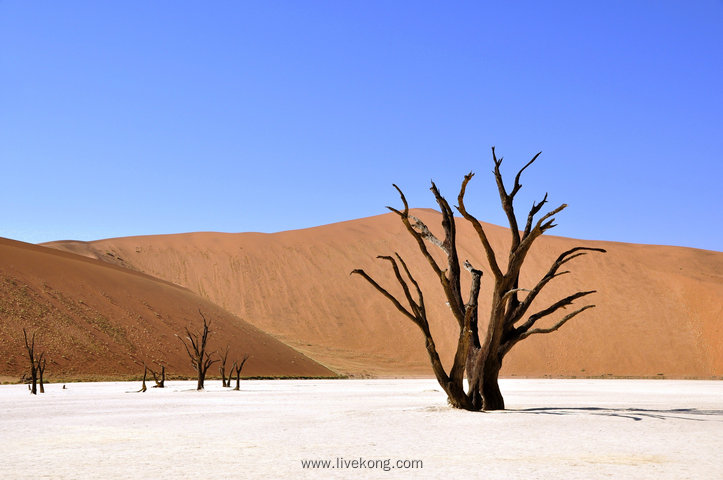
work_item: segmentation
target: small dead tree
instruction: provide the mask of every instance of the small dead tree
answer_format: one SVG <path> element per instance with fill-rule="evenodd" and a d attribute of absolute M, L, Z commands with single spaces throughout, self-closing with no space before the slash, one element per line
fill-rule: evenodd
<path fill-rule="evenodd" d="M 192 366 L 198 375 L 197 390 L 203 390 L 206 375 L 208 370 L 212 364 L 219 360 L 212 358 L 213 353 L 207 352 L 207 343 L 209 332 L 209 324 L 199 308 L 199 313 L 203 320 L 203 326 L 200 333 L 193 333 L 187 328 L 185 328 L 186 334 L 186 339 L 179 337 L 184 346 L 191 361 Z"/>
<path fill-rule="evenodd" d="M 46 367 L 46 359 L 43 351 L 39 356 L 36 365 L 37 372 L 38 378 L 38 383 L 39 393 L 45 393 L 44 386 L 44 374 Z"/>
<path fill-rule="evenodd" d="M 138 393 L 142 393 L 147 391 L 147 387 L 146 382 L 148 369 L 147 366 L 144 365 L 144 372 L 142 380 L 142 386 Z"/>
<path fill-rule="evenodd" d="M 240 388 L 240 375 L 245 363 L 249 359 L 249 355 L 247 353 L 240 363 L 234 362 L 232 368 L 232 370 L 236 377 L 236 384 L 234 390 L 239 392 Z M 229 378 L 228 386 L 230 387 L 230 376 Z"/>
<path fill-rule="evenodd" d="M 23 332 L 25 348 L 27 353 L 30 366 L 30 375 L 29 379 L 30 381 L 29 385 L 31 394 L 37 395 L 38 391 L 38 367 L 41 363 L 43 355 L 42 352 L 38 358 L 35 352 L 35 341 L 36 333 L 34 332 L 29 341 L 27 332 L 25 328 L 23 328 Z M 42 369 L 45 370 L 45 363 L 42 361 Z M 41 394 L 44 390 L 41 385 Z"/>
<path fill-rule="evenodd" d="M 219 372 L 222 380 L 222 387 L 230 387 L 230 381 L 227 381 L 225 373 L 226 366 L 228 355 L 229 349 L 229 345 L 227 345 L 225 350 L 223 354 L 218 356 L 220 356 Z"/>
<path fill-rule="evenodd" d="M 504 401 L 499 388 L 498 379 L 504 356 L 519 342 L 532 335 L 554 332 L 578 314 L 596 305 L 585 305 L 562 317 L 549 327 L 537 327 L 538 321 L 570 305 L 576 300 L 596 291 L 578 291 L 532 314 L 528 312 L 538 294 L 550 281 L 569 272 L 559 270 L 564 264 L 590 251 L 605 252 L 602 248 L 575 247 L 560 254 L 543 277 L 530 289 L 520 288 L 519 281 L 521 268 L 534 241 L 555 226 L 554 216 L 568 206 L 563 204 L 543 215 L 535 222 L 535 217 L 547 202 L 547 193 L 540 203 L 533 203 L 521 232 L 513 204 L 514 198 L 521 188 L 520 179 L 522 172 L 534 162 L 540 154 L 535 155 L 516 175 L 512 189 L 508 191 L 504 184 L 500 168 L 503 158 L 497 159 L 493 146 L 494 173 L 502 206 L 508 220 L 512 237 L 507 257 L 507 266 L 504 272 L 481 223 L 467 211 L 464 201 L 467 186 L 474 174 L 470 173 L 464 177 L 457 200 L 457 210 L 473 227 L 480 241 L 494 285 L 487 329 L 480 335 L 478 327 L 478 300 L 483 272 L 468 261 L 460 262 L 456 242 L 456 226 L 452 208 L 432 181 L 431 189 L 442 213 L 443 240 L 438 239 L 421 220 L 410 214 L 407 201 L 401 189 L 394 184 L 403 204 L 403 210 L 387 207 L 391 211 L 398 215 L 440 283 L 452 313 L 459 327 L 457 347 L 452 366 L 449 372 L 443 367 L 430 329 L 422 291 L 400 255 L 376 257 L 389 262 L 405 297 L 400 301 L 360 268 L 351 272 L 360 275 L 391 302 L 399 311 L 421 329 L 434 373 L 453 407 L 470 410 L 504 410 Z M 461 287 L 461 270 L 463 266 L 471 275 L 470 290 L 465 302 Z M 440 248 L 446 257 L 447 265 L 440 265 L 427 248 L 428 243 Z M 468 383 L 468 391 L 464 390 L 465 373 Z"/>
<path fill-rule="evenodd" d="M 229 387 L 231 386 L 232 376 L 233 378 L 234 369 L 236 362 L 234 362 L 234 363 L 230 369 L 229 368 L 229 372 L 228 377 L 226 381 L 226 385 Z"/>
<path fill-rule="evenodd" d="M 149 369 L 151 372 L 153 376 L 155 384 L 152 388 L 165 388 L 165 366 L 161 364 L 161 370 L 160 374 L 157 374 L 154 370 L 150 369 Z"/>

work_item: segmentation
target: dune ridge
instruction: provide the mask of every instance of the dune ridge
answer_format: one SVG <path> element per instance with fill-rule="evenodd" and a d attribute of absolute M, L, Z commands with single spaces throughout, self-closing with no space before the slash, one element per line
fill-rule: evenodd
<path fill-rule="evenodd" d="M 388 267 L 374 257 L 399 251 L 424 289 L 433 331 L 444 361 L 449 362 L 456 342 L 456 328 L 432 272 L 396 216 L 388 214 L 306 229 L 271 234 L 210 232 L 117 238 L 89 242 L 55 241 L 46 245 L 128 268 L 184 286 L 338 372 L 360 376 L 430 375 L 421 333 L 359 277 L 349 277 L 350 270 L 361 267 L 396 294 L 400 292 Z M 551 282 L 535 302 L 531 312 L 538 310 L 577 290 L 598 290 L 588 299 L 598 307 L 584 313 L 554 334 L 533 336 L 516 346 L 505 360 L 502 373 L 507 376 L 634 377 L 707 378 L 723 376 L 723 253 L 679 247 L 580 240 L 544 235 L 534 245 L 522 273 L 521 287 L 534 285 L 560 252 L 577 245 L 606 248 L 608 254 L 589 254 L 568 264 L 571 273 Z M 462 219 L 458 220 L 458 240 L 461 256 L 488 273 L 482 249 L 472 228 Z M 496 252 L 503 252 L 510 235 L 506 228 L 485 225 Z M 438 233 L 441 215 L 433 210 L 419 209 L 413 211 Z M 481 296 L 481 322 L 485 322 L 491 283 L 483 276 Z"/>

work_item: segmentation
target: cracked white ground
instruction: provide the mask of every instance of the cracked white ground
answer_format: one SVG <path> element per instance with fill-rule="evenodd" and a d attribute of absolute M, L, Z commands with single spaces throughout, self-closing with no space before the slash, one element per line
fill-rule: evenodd
<path fill-rule="evenodd" d="M 223 389 L 218 381 L 207 381 L 207 391 L 195 392 L 195 382 L 167 382 L 167 388 L 135 393 L 141 383 L 98 383 L 47 385 L 46 393 L 33 397 L 23 385 L 0 386 L 0 445 L 3 479 L 142 478 L 416 478 L 474 478 L 489 479 L 574 478 L 720 479 L 723 461 L 723 381 L 650 380 L 552 380 L 502 379 L 501 384 L 508 411 L 476 414 L 449 408 L 435 380 L 309 380 L 243 381 L 239 392 Z M 398 460 L 421 460 L 414 469 L 393 468 Z M 329 468 L 304 468 L 302 461 L 329 461 Z M 383 469 L 385 459 L 392 468 Z M 354 459 L 359 468 L 350 468 Z"/>

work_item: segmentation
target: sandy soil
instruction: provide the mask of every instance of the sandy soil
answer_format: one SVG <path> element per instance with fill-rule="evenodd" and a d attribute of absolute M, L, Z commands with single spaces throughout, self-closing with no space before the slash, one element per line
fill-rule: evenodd
<path fill-rule="evenodd" d="M 186 326 L 195 333 L 201 326 L 200 308 L 211 322 L 208 351 L 230 349 L 228 367 L 245 353 L 252 355 L 244 369 L 244 375 L 287 376 L 333 376 L 332 372 L 274 338 L 185 288 L 144 274 L 99 261 L 59 251 L 0 238 L 0 373 L 18 380 L 27 367 L 21 329 L 39 333 L 36 340 L 37 353 L 44 351 L 48 362 L 46 373 L 49 378 L 118 378 L 128 374 L 143 375 L 143 361 L 158 371 L 157 362 L 165 365 L 169 375 L 194 375 L 183 345 L 175 335 L 182 335 Z M 217 367 L 213 366 L 210 374 L 217 375 Z"/>
<path fill-rule="evenodd" d="M 626 380 L 510 380 L 501 381 L 510 411 L 490 413 L 472 413 L 450 409 L 434 380 L 342 380 L 246 381 L 241 392 L 227 391 L 215 381 L 206 392 L 193 392 L 191 382 L 171 382 L 168 389 L 133 394 L 139 383 L 68 384 L 66 390 L 51 384 L 46 394 L 32 398 L 22 385 L 0 386 L 0 449 L 3 453 L 3 476 L 16 479 L 65 478 L 439 478 L 532 479 L 567 478 L 718 479 L 722 468 L 723 382 L 706 381 Z M 304 469 L 303 460 L 330 460 L 335 467 L 338 459 L 366 461 L 365 468 Z M 394 466 L 398 460 L 422 460 L 421 468 L 382 470 L 386 458 Z M 372 460 L 378 468 L 368 468 Z"/>
<path fill-rule="evenodd" d="M 396 216 L 389 214 L 302 230 L 269 234 L 244 233 L 238 234 L 206 233 L 119 238 L 92 242 L 57 242 L 49 245 L 121 265 L 185 286 L 337 371 L 359 375 L 429 374 L 422 334 L 361 278 L 348 276 L 352 269 L 362 267 L 384 285 L 395 287 L 392 271 L 374 257 L 399 251 L 422 284 L 438 347 L 448 360 L 457 342 L 456 323 L 450 317 L 436 280 Z M 532 308 L 537 311 L 577 290 L 598 290 L 589 300 L 597 305 L 554 334 L 534 337 L 519 344 L 506 359 L 502 372 L 508 376 L 655 376 L 712 378 L 723 377 L 723 253 L 685 248 L 590 241 L 544 236 L 537 241 L 522 272 L 521 288 L 535 284 L 559 253 L 577 245 L 605 247 L 608 254 L 589 254 L 568 264 L 571 273 L 551 282 Z M 478 239 L 468 224 L 460 219 L 458 235 L 461 255 L 488 272 Z M 509 240 L 509 230 L 489 225 L 488 235 L 499 253 Z M 438 232 L 440 215 L 432 210 L 414 211 Z M 488 273 L 482 280 L 481 310 L 486 313 L 491 289 Z"/>

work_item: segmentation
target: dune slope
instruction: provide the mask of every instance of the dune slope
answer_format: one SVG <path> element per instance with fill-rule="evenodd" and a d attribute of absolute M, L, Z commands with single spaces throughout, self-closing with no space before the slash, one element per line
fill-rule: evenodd
<path fill-rule="evenodd" d="M 197 332 L 201 324 L 200 309 L 211 322 L 210 349 L 219 351 L 229 345 L 229 363 L 247 353 L 252 355 L 244 370 L 244 375 L 329 376 L 333 373 L 312 360 L 185 288 L 147 275 L 76 255 L 0 238 L 0 359 L 0 375 L 18 378 L 25 371 L 27 361 L 22 341 L 22 327 L 30 333 L 37 332 L 36 349 L 46 352 L 48 377 L 78 378 L 119 377 L 142 374 L 143 369 L 138 365 L 145 362 L 157 370 L 160 363 L 165 365 L 169 375 L 194 375 L 188 357 L 176 334 L 181 334 L 186 326 Z M 214 364 L 208 374 L 217 375 L 218 369 Z"/>
<path fill-rule="evenodd" d="M 358 375 L 426 375 L 430 373 L 421 334 L 386 301 L 358 276 L 348 276 L 353 268 L 363 268 L 393 292 L 400 293 L 388 266 L 374 257 L 399 251 L 421 283 L 443 360 L 449 362 L 456 340 L 456 327 L 432 272 L 396 216 L 389 214 L 308 229 L 270 234 L 244 233 L 239 234 L 201 233 L 119 238 L 90 242 L 54 242 L 51 246 L 128 267 L 184 286 L 340 372 Z M 575 291 L 598 290 L 589 300 L 597 305 L 553 334 L 533 336 L 521 343 L 506 357 L 503 374 L 510 376 L 653 376 L 710 378 L 723 375 L 723 302 L 723 253 L 676 247 L 639 245 L 542 236 L 533 247 L 522 275 L 521 287 L 533 286 L 560 252 L 577 245 L 606 247 L 608 254 L 590 254 L 568 263 L 571 273 L 551 282 L 533 305 L 532 313 Z M 489 273 L 475 233 L 465 221 L 458 220 L 461 256 Z M 488 234 L 496 250 L 501 253 L 509 239 L 509 230 L 488 224 Z M 491 280 L 482 278 L 481 322 L 488 312 Z M 415 211 L 437 232 L 441 215 L 431 210 Z"/>

